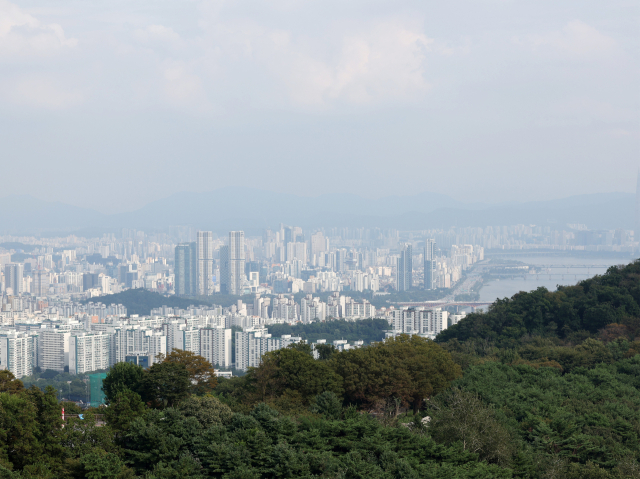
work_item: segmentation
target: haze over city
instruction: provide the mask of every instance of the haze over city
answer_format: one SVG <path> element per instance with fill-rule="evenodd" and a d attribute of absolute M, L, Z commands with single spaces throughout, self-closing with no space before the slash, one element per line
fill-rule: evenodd
<path fill-rule="evenodd" d="M 0 0 L 0 449 L 0 477 L 8 479 L 92 478 L 145 479 L 407 478 L 506 479 L 640 479 L 640 28 L 638 1 L 498 0 L 407 1 L 229 0 L 85 1 Z"/>

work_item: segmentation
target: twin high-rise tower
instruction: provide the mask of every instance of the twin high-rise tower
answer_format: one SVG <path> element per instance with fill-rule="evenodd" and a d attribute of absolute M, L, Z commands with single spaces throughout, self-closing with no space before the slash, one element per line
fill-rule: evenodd
<path fill-rule="evenodd" d="M 176 294 L 184 296 L 211 295 L 214 291 L 214 249 L 212 232 L 198 231 L 196 242 L 178 244 L 175 249 L 175 263 L 174 267 L 175 283 L 174 288 Z M 221 247 L 219 252 L 220 286 L 221 292 L 227 294 L 242 294 L 245 274 L 244 232 L 240 231 L 229 232 L 229 244 Z"/>
<path fill-rule="evenodd" d="M 413 284 L 413 279 L 412 275 L 413 271 L 412 244 L 403 244 L 400 250 L 400 256 L 398 259 L 396 271 L 396 287 L 397 291 L 406 291 L 412 288 Z M 436 289 L 436 244 L 434 239 L 426 239 L 424 251 L 424 289 L 429 290 Z"/>

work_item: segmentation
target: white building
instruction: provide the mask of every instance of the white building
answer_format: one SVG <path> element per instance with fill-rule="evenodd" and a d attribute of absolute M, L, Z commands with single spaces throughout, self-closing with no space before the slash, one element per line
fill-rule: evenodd
<path fill-rule="evenodd" d="M 359 302 L 354 301 L 352 298 L 348 298 L 345 302 L 344 309 L 344 315 L 345 319 L 350 320 L 356 320 L 363 319 L 374 318 L 376 314 L 375 307 L 370 303 L 366 300 Z"/>
<path fill-rule="evenodd" d="M 394 336 L 401 334 L 418 335 L 433 339 L 438 334 L 447 328 L 448 324 L 448 313 L 440 308 L 431 309 L 417 308 L 405 308 L 391 311 L 392 315 L 392 330 L 387 333 L 387 337 Z"/>
<path fill-rule="evenodd" d="M 49 369 L 61 372 L 64 372 L 65 366 L 69 366 L 69 339 L 71 335 L 71 330 L 47 329 L 43 329 L 38 332 L 38 366 L 43 370 Z"/>
<path fill-rule="evenodd" d="M 300 321 L 303 323 L 309 323 L 315 320 L 325 321 L 327 315 L 327 307 L 326 303 L 322 302 L 318 297 L 314 298 L 310 293 L 301 299 L 300 308 Z"/>
<path fill-rule="evenodd" d="M 214 327 L 210 328 L 204 328 L 199 330 L 200 336 L 200 350 L 199 354 L 208 360 L 212 365 L 216 365 L 222 368 L 230 368 L 232 364 L 232 330 L 222 327 Z"/>
<path fill-rule="evenodd" d="M 278 350 L 291 344 L 303 341 L 300 337 L 293 337 L 287 334 L 281 338 L 272 338 L 266 328 L 255 328 L 236 333 L 236 343 L 235 347 L 236 353 L 236 359 L 235 368 L 241 370 L 246 370 L 250 367 L 257 367 L 260 365 L 262 356 L 268 352 Z"/>
<path fill-rule="evenodd" d="M 110 346 L 109 335 L 101 332 L 88 333 L 85 332 L 81 333 L 75 333 L 69 337 L 69 374 L 81 374 L 93 371 L 105 369 L 109 367 L 110 353 L 109 355 Z"/>
<path fill-rule="evenodd" d="M 13 331 L 0 334 L 0 369 L 10 370 L 17 379 L 33 374 L 33 367 L 37 365 L 37 343 L 38 339 L 36 335 L 31 334 L 24 332 L 16 332 Z"/>

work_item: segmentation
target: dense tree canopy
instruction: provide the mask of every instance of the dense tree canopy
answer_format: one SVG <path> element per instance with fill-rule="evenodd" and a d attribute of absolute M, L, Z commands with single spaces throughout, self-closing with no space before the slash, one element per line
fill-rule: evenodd
<path fill-rule="evenodd" d="M 596 334 L 602 329 L 614 323 L 623 325 L 630 334 L 638 335 L 640 329 L 640 260 L 623 267 L 612 266 L 605 274 L 581 282 L 574 286 L 560 286 L 556 292 L 550 292 L 543 287 L 528 293 L 523 292 L 508 298 L 497 300 L 489 309 L 487 313 L 473 313 L 438 336 L 438 342 L 444 342 L 453 339 L 464 341 L 471 339 L 487 339 L 503 347 L 513 347 L 519 344 L 520 339 L 528 335 L 535 335 L 571 339 Z"/>

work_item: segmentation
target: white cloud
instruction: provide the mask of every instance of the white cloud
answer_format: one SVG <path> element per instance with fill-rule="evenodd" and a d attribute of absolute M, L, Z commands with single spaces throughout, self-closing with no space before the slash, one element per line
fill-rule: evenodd
<path fill-rule="evenodd" d="M 215 58 L 217 68 L 228 66 L 237 61 L 249 62 L 269 79 L 268 84 L 276 83 L 293 104 L 301 106 L 324 106 L 338 102 L 352 104 L 371 104 L 395 101 L 414 100 L 430 88 L 425 73 L 427 55 L 435 42 L 423 33 L 419 22 L 403 19 L 371 20 L 363 24 L 329 28 L 321 37 L 275 28 L 248 21 L 211 24 L 208 28 L 211 36 L 207 45 L 210 58 Z"/>
<path fill-rule="evenodd" d="M 615 48 L 616 44 L 614 39 L 601 33 L 595 28 L 579 20 L 575 20 L 566 24 L 561 30 L 537 35 L 531 35 L 528 39 L 529 43 L 535 51 L 548 53 L 552 53 L 581 58 L 599 56 L 609 53 Z"/>
<path fill-rule="evenodd" d="M 50 109 L 56 109 L 63 108 L 75 105 L 79 103 L 83 100 L 83 96 L 79 91 L 70 89 L 63 82 L 41 76 L 28 76 L 15 79 L 13 81 L 6 83 L 2 89 L 6 98 L 14 104 L 31 107 L 40 107 Z"/>
<path fill-rule="evenodd" d="M 150 42 L 157 41 L 173 43 L 181 43 L 181 38 L 172 28 L 161 25 L 150 25 L 145 28 L 135 30 L 135 37 L 140 40 L 146 42 Z"/>
<path fill-rule="evenodd" d="M 192 104 L 201 108 L 203 103 L 194 103 L 198 100 L 202 100 L 203 93 L 202 88 L 202 82 L 199 76 L 189 71 L 188 67 L 181 63 L 177 62 L 166 62 L 163 66 L 162 70 L 163 78 L 163 89 L 166 97 L 171 104 L 178 106 L 186 104 Z"/>
<path fill-rule="evenodd" d="M 77 45 L 77 39 L 67 38 L 61 26 L 54 23 L 43 23 L 31 15 L 23 11 L 20 7 L 5 0 L 0 0 L 0 55 L 17 55 L 21 56 L 46 53 L 67 47 L 73 47 Z"/>

